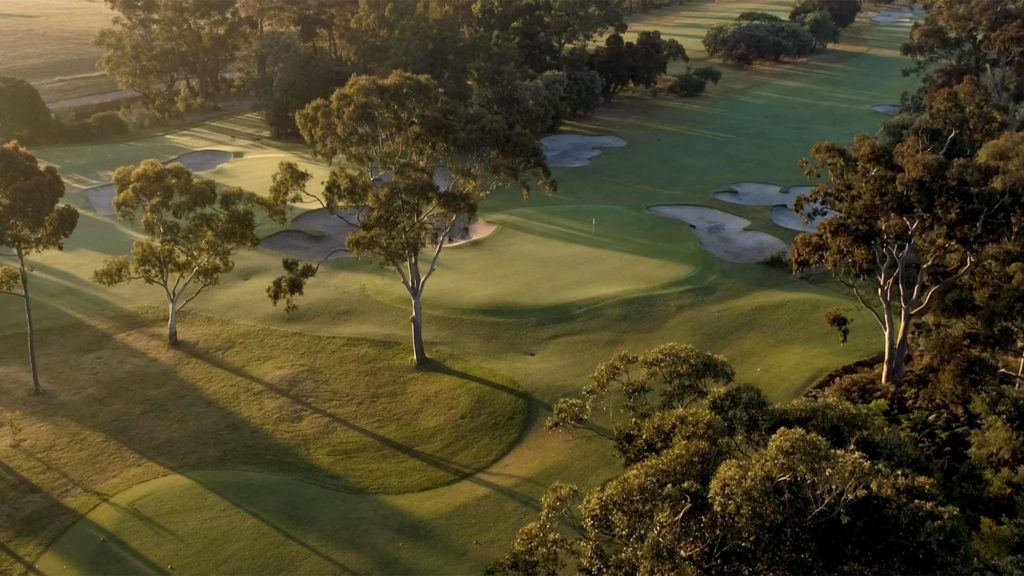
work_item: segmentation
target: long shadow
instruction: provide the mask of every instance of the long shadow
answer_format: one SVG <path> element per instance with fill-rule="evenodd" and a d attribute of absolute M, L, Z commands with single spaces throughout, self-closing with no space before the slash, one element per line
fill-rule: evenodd
<path fill-rule="evenodd" d="M 109 531 L 84 517 L 78 521 L 86 523 L 85 529 L 109 545 L 110 552 L 119 558 L 125 567 L 136 573 L 167 574 L 165 569 Z M 7 488 L 5 492 L 9 494 L 16 492 L 26 498 L 33 498 L 43 500 L 47 511 L 62 519 L 74 518 L 79 514 L 56 500 L 44 490 L 6 463 L 0 460 L 0 482 Z M 34 564 L 4 543 L 0 541 L 0 552 L 19 565 L 28 573 L 37 575 L 42 573 Z"/>
<path fill-rule="evenodd" d="M 20 412 L 27 417 L 60 431 L 69 421 L 98 434 L 77 439 L 79 450 L 96 450 L 96 457 L 115 460 L 89 469 L 92 479 L 103 468 L 139 466 L 136 456 L 187 477 L 344 574 L 356 571 L 335 558 L 346 549 L 365 558 L 368 566 L 408 571 L 415 566 L 386 545 L 370 542 L 372 549 L 356 549 L 335 534 L 309 533 L 303 525 L 260 511 L 258 502 L 247 504 L 220 486 L 203 482 L 204 476 L 191 474 L 193 470 L 225 469 L 250 470 L 309 478 L 321 485 L 370 499 L 374 516 L 387 526 L 408 526 L 431 540 L 438 554 L 455 558 L 465 556 L 465 548 L 424 523 L 316 464 L 225 407 L 176 373 L 176 368 L 145 351 L 159 341 L 159 334 L 134 332 L 130 339 L 112 337 L 120 331 L 115 322 L 103 329 L 76 321 L 42 333 L 49 343 L 40 360 L 48 367 L 47 394 L 41 397 L 29 396 L 26 381 L 0 381 L 0 409 Z M 164 573 L 160 566 L 132 549 L 131 545 L 66 506 L 23 477 L 9 465 L 3 464 L 0 468 L 46 497 L 34 505 L 34 514 L 57 515 L 65 528 L 78 519 L 82 531 L 111 544 L 109 556 L 67 558 L 68 563 L 79 561 L 112 565 L 131 573 Z M 0 534 L 13 531 L 22 538 L 48 543 L 59 535 L 52 522 L 45 526 L 20 521 L 8 526 L 0 517 Z M 0 368 L 14 375 L 22 371 L 21 333 L 0 337 Z M 60 464 L 49 457 L 41 477 L 51 477 L 56 484 L 79 485 L 77 493 L 101 492 L 74 480 L 74 472 L 60 469 Z M 37 438 L 27 447 L 49 455 L 48 445 L 63 446 L 72 438 Z M 453 463 L 424 454 L 424 459 L 449 468 L 454 473 L 466 473 Z M 116 477 L 109 474 L 102 479 L 116 490 L 128 487 L 117 484 Z M 329 543 L 327 548 L 309 542 L 308 536 Z M 0 491 L 0 505 L 13 495 Z M 33 460 L 13 455 L 25 467 Z M 11 556 L 21 566 L 31 559 Z M 107 442 L 113 442 L 114 450 L 103 451 Z"/>
<path fill-rule="evenodd" d="M 267 381 L 237 366 L 228 363 L 217 357 L 185 345 L 181 349 L 195 358 L 232 375 L 250 382 L 285 398 L 307 410 L 374 441 L 387 448 L 435 468 L 450 475 L 453 481 L 464 480 L 488 489 L 511 500 L 535 510 L 540 510 L 536 498 L 480 477 L 480 473 L 487 469 L 469 467 L 452 460 L 426 452 L 400 442 L 360 425 L 312 403 L 288 390 Z M 525 393 L 506 387 L 506 392 L 513 393 L 519 398 L 529 397 Z M 501 387 L 498 383 L 491 383 L 494 388 Z"/>

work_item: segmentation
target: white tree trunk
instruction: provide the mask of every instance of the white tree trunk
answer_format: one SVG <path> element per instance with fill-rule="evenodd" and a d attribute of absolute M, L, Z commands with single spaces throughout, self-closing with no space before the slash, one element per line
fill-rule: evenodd
<path fill-rule="evenodd" d="M 22 287 L 26 318 L 28 335 L 28 342 L 30 366 L 33 384 L 33 394 L 39 394 L 43 392 L 39 379 L 33 314 L 29 289 L 28 272 L 26 268 L 23 256 L 19 250 L 18 254 L 20 266 L 19 270 Z"/>
<path fill-rule="evenodd" d="M 168 308 L 168 344 L 175 347 L 178 345 L 177 322 L 178 307 L 177 298 L 173 298 L 169 301 Z"/>

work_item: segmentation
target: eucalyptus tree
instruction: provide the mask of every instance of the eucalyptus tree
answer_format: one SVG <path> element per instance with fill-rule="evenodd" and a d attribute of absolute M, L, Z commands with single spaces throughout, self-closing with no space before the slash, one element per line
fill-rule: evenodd
<path fill-rule="evenodd" d="M 105 50 L 99 66 L 116 79 L 122 88 L 133 90 L 141 94 L 149 106 L 161 113 L 170 113 L 182 85 L 204 99 L 219 95 L 223 88 L 222 75 L 238 54 L 246 35 L 245 23 L 234 0 L 106 0 L 115 14 L 112 28 L 101 30 L 96 39 L 97 45 Z"/>
<path fill-rule="evenodd" d="M 774 406 L 752 386 L 730 386 L 711 389 L 707 402 L 677 402 L 675 394 L 663 395 L 661 404 L 641 403 L 640 410 L 629 408 L 630 423 L 615 430 L 615 448 L 624 465 L 623 472 L 587 491 L 565 484 L 554 484 L 542 498 L 539 518 L 520 529 L 507 555 L 488 567 L 491 576 L 582 574 L 861 574 L 956 573 L 964 567 L 969 540 L 959 509 L 946 501 L 932 479 L 911 467 L 916 450 L 877 410 L 835 401 L 801 400 Z M 683 346 L 668 345 L 647 353 L 649 360 L 634 364 L 632 355 L 621 355 L 596 369 L 595 382 L 609 378 L 624 383 L 622 368 L 646 366 L 624 389 L 638 399 L 651 393 L 644 371 L 682 377 L 683 381 L 699 383 L 707 373 L 717 380 L 731 376 L 733 370 L 721 358 Z M 686 386 L 688 392 L 707 390 L 704 385 Z"/>
<path fill-rule="evenodd" d="M 257 245 L 255 208 L 262 203 L 255 195 L 236 188 L 219 190 L 213 181 L 195 177 L 182 164 L 165 165 L 155 160 L 146 160 L 139 165 L 120 167 L 113 176 L 116 189 L 114 203 L 119 219 L 139 222 L 146 237 L 133 242 L 131 255 L 109 258 L 94 274 L 95 281 L 108 287 L 137 279 L 160 288 L 167 304 L 167 340 L 172 347 L 178 344 L 177 320 L 180 312 L 197 298 L 219 283 L 221 277 L 234 268 L 233 258 L 239 249 Z"/>
<path fill-rule="evenodd" d="M 37 159 L 14 141 L 0 147 L 0 294 L 18 297 L 23 300 L 27 327 L 29 357 L 34 393 L 42 393 L 38 370 L 35 332 L 29 276 L 31 268 L 27 261 L 31 255 L 52 249 L 63 249 L 64 243 L 77 226 L 79 215 L 75 208 L 61 203 L 65 190 L 64 183 L 53 166 L 41 168 Z M 2 264 L 4 259 L 12 260 L 16 266 Z"/>
<path fill-rule="evenodd" d="M 283 163 L 271 186 L 271 200 L 282 214 L 288 201 L 313 201 L 356 229 L 336 251 L 348 250 L 371 258 L 396 274 L 411 299 L 413 350 L 417 366 L 428 362 L 423 340 L 423 294 L 435 271 L 448 237 L 459 217 L 472 217 L 479 201 L 498 186 L 517 186 L 527 195 L 533 187 L 554 188 L 541 150 L 529 132 L 482 108 L 454 101 L 429 76 L 395 72 L 386 78 L 357 76 L 328 100 L 316 100 L 297 114 L 298 127 L 317 157 L 331 163 L 331 172 L 321 192 L 308 190 L 310 175 L 291 163 Z M 274 303 L 285 301 L 291 310 L 293 298 L 302 293 L 307 280 L 317 273 L 319 266 L 285 260 L 286 273 L 269 287 L 268 294 Z"/>

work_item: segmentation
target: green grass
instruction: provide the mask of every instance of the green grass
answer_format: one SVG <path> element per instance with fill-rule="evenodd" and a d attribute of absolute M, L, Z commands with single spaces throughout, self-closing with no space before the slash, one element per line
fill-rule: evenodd
<path fill-rule="evenodd" d="M 22 78 L 35 85 L 47 101 L 56 101 L 116 90 L 116 84 L 104 74 L 98 71 L 96 64 L 103 52 L 92 43 L 100 28 L 109 27 L 113 15 L 104 0 L 3 0 L 0 6 L 0 75 Z"/>
<path fill-rule="evenodd" d="M 232 385 L 271 399 L 277 393 L 208 365 L 228 362 L 279 388 L 287 382 L 314 383 L 308 372 L 330 360 L 260 341 L 284 328 L 289 338 L 355 343 L 399 364 L 407 355 L 408 303 L 395 277 L 369 262 L 334 260 L 311 282 L 297 312 L 289 316 L 271 306 L 263 290 L 280 269 L 280 257 L 260 251 L 241 253 L 236 270 L 202 300 L 181 328 L 190 350 L 204 357 L 172 358 L 159 342 L 159 322 L 149 317 L 125 327 L 116 323 L 140 307 L 159 304 L 159 290 L 138 284 L 107 290 L 89 280 L 102 256 L 127 253 L 134 230 L 86 212 L 66 251 L 36 259 L 34 281 L 40 322 L 50 328 L 39 343 L 44 350 L 44 383 L 52 393 L 42 401 L 28 397 L 20 343 L 22 327 L 18 300 L 0 298 L 0 334 L 6 334 L 0 386 L 19 381 L 1 403 L 32 415 L 33 429 L 54 440 L 43 456 L 66 458 L 57 471 L 31 459 L 3 460 L 12 486 L 34 485 L 25 514 L 6 524 L 7 560 L 0 551 L 0 572 L 32 560 L 58 533 L 48 519 L 69 519 L 114 495 L 62 537 L 39 562 L 47 573 L 97 573 L 174 566 L 175 573 L 273 573 L 292 566 L 307 573 L 389 573 L 476 572 L 506 548 L 516 529 L 536 514 L 536 498 L 552 480 L 592 485 L 619 470 L 609 445 L 596 438 L 549 433 L 540 426 L 552 400 L 579 389 L 595 365 L 622 349 L 637 351 L 675 340 L 727 356 L 742 382 L 751 382 L 779 401 L 799 395 L 817 376 L 879 348 L 872 320 L 835 286 L 801 280 L 770 266 L 726 264 L 700 249 L 688 226 L 645 213 L 649 204 L 678 202 L 708 205 L 749 218 L 753 228 L 790 240 L 794 235 L 771 224 L 770 208 L 733 206 L 715 200 L 711 194 L 741 180 L 801 184 L 797 162 L 817 140 L 849 141 L 856 132 L 874 132 L 882 118 L 867 107 L 895 101 L 910 81 L 901 77 L 898 47 L 906 31 L 857 24 L 846 33 L 846 42 L 809 61 L 739 70 L 726 67 L 723 82 L 704 97 L 690 100 L 629 94 L 566 130 L 621 135 L 629 144 L 605 151 L 589 167 L 554 170 L 561 186 L 556 196 L 499 191 L 480 207 L 483 216 L 502 225 L 492 237 L 446 253 L 425 297 L 427 348 L 441 358 L 462 358 L 461 370 L 501 384 L 500 373 L 518 384 L 522 392 L 501 397 L 534 406 L 524 434 L 504 457 L 462 481 L 409 457 L 378 460 L 382 451 L 370 441 L 347 443 L 325 431 L 322 441 L 300 434 L 320 429 L 317 411 L 298 405 L 289 413 L 298 423 L 274 420 L 275 404 L 255 406 Z M 189 130 L 116 144 L 38 150 L 40 157 L 59 166 L 72 185 L 69 200 L 85 208 L 82 187 L 106 182 L 116 166 L 150 157 L 165 160 L 194 149 L 225 149 L 242 156 L 206 175 L 263 193 L 278 162 L 287 159 L 315 166 L 302 147 L 267 140 L 258 116 L 248 115 L 208 123 Z M 361 411 L 330 395 L 316 401 L 356 411 L 364 428 L 431 444 L 422 450 L 475 470 L 508 446 L 487 428 L 448 442 L 430 437 L 433 422 L 416 419 L 400 397 Z M 719 1 L 654 12 L 634 19 L 632 29 L 655 28 L 681 40 L 698 60 L 703 29 L 751 8 L 787 11 L 789 0 Z M 129 392 L 160 387 L 194 391 L 185 399 L 213 404 L 245 433 L 233 436 L 152 392 L 165 413 L 139 411 Z M 91 430 L 49 406 L 97 379 L 117 381 L 124 395 L 110 393 L 79 408 L 95 426 Z M 147 447 L 147 437 L 169 420 L 182 423 L 180 455 L 170 461 Z M 825 310 L 846 307 L 854 318 L 852 339 L 843 347 L 823 321 Z M 393 386 L 382 371 L 338 376 L 383 392 Z M 97 333 L 109 344 L 87 354 L 74 346 L 78 333 Z M 139 377 L 138 363 L 163 361 L 162 376 Z M 255 429 L 277 448 L 245 451 Z M 286 360 L 294 376 L 273 373 L 269 352 Z M 204 331 L 244 334 L 232 347 Z M 433 411 L 444 397 L 420 396 L 418 402 Z M 324 469 L 345 480 L 326 489 Z M 208 442 L 202 432 L 215 429 L 225 442 Z M 198 447 L 207 460 L 186 460 Z M 80 448 L 64 439 L 82 437 Z"/>
<path fill-rule="evenodd" d="M 49 344 L 41 358 L 50 393 L 43 401 L 23 395 L 27 387 L 21 338 L 11 334 L 0 339 L 0 394 L 3 413 L 14 413 L 22 431 L 15 434 L 8 425 L 0 442 L 0 458 L 9 469 L 33 469 L 41 474 L 0 493 L 2 505 L 38 528 L 55 533 L 75 519 L 74 509 L 83 509 L 148 477 L 210 469 L 254 470 L 292 476 L 352 494 L 415 492 L 443 486 L 484 469 L 509 449 L 522 432 L 529 407 L 526 396 L 513 382 L 460 360 L 440 357 L 426 371 L 413 368 L 403 345 L 371 340 L 317 336 L 278 330 L 259 329 L 205 317 L 186 316 L 180 328 L 185 339 L 179 350 L 167 349 L 151 314 L 119 319 L 104 326 L 77 324 L 43 332 L 40 337 Z M 62 508 L 31 501 L 39 489 L 48 493 L 75 492 Z M 4 542 L 18 544 L 25 526 L 1 524 Z M 79 479 L 69 487 L 70 473 Z"/>

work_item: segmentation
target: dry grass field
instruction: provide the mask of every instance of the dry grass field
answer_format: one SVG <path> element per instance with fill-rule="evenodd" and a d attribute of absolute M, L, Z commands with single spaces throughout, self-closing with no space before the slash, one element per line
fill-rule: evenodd
<path fill-rule="evenodd" d="M 112 14 L 104 0 L 1 0 L 0 5 L 0 76 L 10 76 L 22 78 L 34 84 L 49 103 L 116 90 L 114 82 L 96 69 L 96 63 L 102 52 L 92 44 L 96 33 L 109 24 Z"/>

